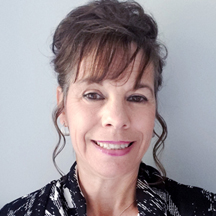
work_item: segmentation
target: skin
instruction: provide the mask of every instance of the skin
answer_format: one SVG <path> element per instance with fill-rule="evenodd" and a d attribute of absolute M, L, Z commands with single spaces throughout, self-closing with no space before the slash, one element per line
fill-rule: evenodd
<path fill-rule="evenodd" d="M 88 215 L 118 215 L 128 206 L 134 201 L 137 176 L 140 163 L 149 146 L 152 137 L 155 119 L 156 102 L 154 94 L 154 72 L 151 64 L 147 67 L 141 80 L 141 85 L 138 89 L 134 89 L 139 63 L 141 58 L 138 53 L 134 65 L 130 65 L 126 70 L 133 72 L 120 81 L 110 80 L 105 80 L 100 83 L 90 83 L 85 78 L 84 72 L 92 60 L 90 57 L 83 61 L 80 68 L 80 74 L 77 81 L 70 84 L 67 97 L 65 103 L 65 107 L 60 117 L 60 122 L 69 128 L 71 139 L 76 156 L 80 186 L 87 202 L 87 211 Z M 118 150 L 108 150 L 104 152 L 96 143 L 98 141 L 110 142 L 115 145 L 126 143 L 132 143 L 128 150 L 123 150 L 123 154 L 118 154 Z M 137 215 L 138 210 L 135 204 L 128 209 L 121 215 Z M 64 96 L 60 87 L 57 88 L 57 98 L 59 104 Z M 117 152 L 117 155 L 109 154 L 111 152 Z"/>

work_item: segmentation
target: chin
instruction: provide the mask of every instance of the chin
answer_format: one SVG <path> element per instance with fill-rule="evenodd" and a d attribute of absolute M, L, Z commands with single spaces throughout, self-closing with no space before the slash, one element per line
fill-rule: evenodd
<path fill-rule="evenodd" d="M 132 164 L 128 161 L 119 161 L 115 160 L 110 162 L 110 161 L 98 163 L 91 164 L 92 170 L 94 170 L 95 174 L 99 176 L 104 178 L 109 179 L 115 178 L 119 176 L 120 177 L 131 173 L 135 173 L 138 171 L 141 160 L 136 162 L 136 164 L 134 160 Z"/>

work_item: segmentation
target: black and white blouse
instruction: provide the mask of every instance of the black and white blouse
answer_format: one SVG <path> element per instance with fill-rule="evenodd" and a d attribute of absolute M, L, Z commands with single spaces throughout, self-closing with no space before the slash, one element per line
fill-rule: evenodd
<path fill-rule="evenodd" d="M 160 181 L 161 177 L 158 171 L 152 167 L 148 166 L 143 163 L 141 163 L 138 176 L 136 191 L 136 201 L 139 213 L 140 216 L 157 216 L 161 215 L 168 216 L 185 216 L 189 215 L 204 216 L 202 215 L 211 216 L 216 216 L 216 195 L 200 188 L 183 185 L 167 178 L 155 185 L 153 183 Z M 86 216 L 86 201 L 79 187 L 76 172 L 76 164 L 75 162 L 69 173 L 58 180 L 53 181 L 41 189 L 20 198 L 4 206 L 0 211 L 0 216 L 17 216 L 21 215 L 30 216 Z"/>

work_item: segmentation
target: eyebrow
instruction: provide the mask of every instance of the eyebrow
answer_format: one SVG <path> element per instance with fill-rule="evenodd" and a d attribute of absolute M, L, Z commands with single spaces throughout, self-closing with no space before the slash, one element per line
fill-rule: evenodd
<path fill-rule="evenodd" d="M 152 95 L 154 95 L 154 91 L 152 87 L 151 86 L 147 84 L 139 83 L 140 84 L 135 84 L 133 88 L 135 90 L 136 90 L 140 89 L 145 88 L 149 89 Z M 96 82 L 87 77 L 87 78 L 82 79 L 77 82 L 82 83 L 86 83 L 91 84 L 95 83 L 102 86 L 102 81 L 100 82 Z"/>
<path fill-rule="evenodd" d="M 77 81 L 79 83 L 86 83 L 91 84 L 95 83 L 101 85 L 103 84 L 101 84 L 102 80 L 101 82 L 97 82 L 93 80 L 92 79 L 87 77 L 88 78 L 84 78 Z"/>

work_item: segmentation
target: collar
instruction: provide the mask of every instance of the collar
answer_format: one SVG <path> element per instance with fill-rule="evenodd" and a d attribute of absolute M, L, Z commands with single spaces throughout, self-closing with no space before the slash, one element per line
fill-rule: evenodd
<path fill-rule="evenodd" d="M 157 170 L 150 166 L 148 166 L 141 162 L 138 175 L 136 190 L 136 200 L 140 216 L 149 215 L 147 216 L 156 215 L 166 215 L 166 204 L 165 199 L 164 199 L 166 195 L 163 191 L 164 187 L 164 182 L 163 184 L 162 178 L 160 174 Z"/>

